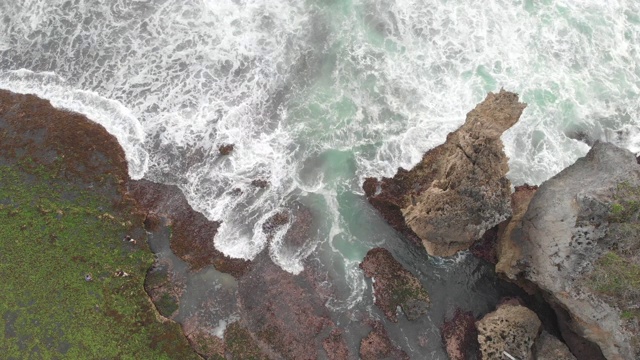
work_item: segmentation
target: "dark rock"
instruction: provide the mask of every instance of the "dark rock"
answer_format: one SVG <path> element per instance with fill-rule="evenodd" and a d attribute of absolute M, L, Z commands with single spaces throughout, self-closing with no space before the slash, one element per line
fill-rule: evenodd
<path fill-rule="evenodd" d="M 127 185 L 129 195 L 136 200 L 146 214 L 147 218 L 160 215 L 168 218 L 172 226 L 172 232 L 170 245 L 173 252 L 182 259 L 190 264 L 192 270 L 196 271 L 208 265 L 212 265 L 219 271 L 228 273 L 236 277 L 242 276 L 248 269 L 250 262 L 242 259 L 233 259 L 223 254 L 214 247 L 213 239 L 220 224 L 209 220 L 202 214 L 192 209 L 181 190 L 177 186 L 154 183 L 146 180 L 130 180 Z"/>
<path fill-rule="evenodd" d="M 264 189 L 268 187 L 269 184 L 268 181 L 267 181 L 263 179 L 256 179 L 251 182 L 251 185 L 256 187 Z"/>
<path fill-rule="evenodd" d="M 388 250 L 381 248 L 374 248 L 368 252 L 360 266 L 366 276 L 374 279 L 373 285 L 375 296 L 375 303 L 384 313 L 387 318 L 393 322 L 397 322 L 396 310 L 399 305 L 409 320 L 415 320 L 427 312 L 430 304 L 429 296 L 418 279 L 408 271 L 402 267 L 400 263 L 396 261 Z"/>
<path fill-rule="evenodd" d="M 457 308 L 454 315 L 451 319 L 445 321 L 441 329 L 442 340 L 450 360 L 465 360 L 480 359 L 478 336 L 477 330 L 475 324 L 476 319 L 471 312 L 464 312 Z"/>
<path fill-rule="evenodd" d="M 412 240 L 423 244 L 431 255 L 450 256 L 461 250 L 466 249 L 487 230 L 499 224 L 511 215 L 510 202 L 510 181 L 505 177 L 509 168 L 500 135 L 517 121 L 526 105 L 518 102 L 518 95 L 501 90 L 498 94 L 490 93 L 484 101 L 468 114 L 464 125 L 448 135 L 445 143 L 427 152 L 416 166 L 409 171 L 399 169 L 394 178 L 384 178 L 380 181 L 368 178 L 363 186 L 369 202 L 378 210 L 391 226 Z"/>
<path fill-rule="evenodd" d="M 225 144 L 220 146 L 219 147 L 218 149 L 220 154 L 221 155 L 225 156 L 230 154 L 234 149 L 234 144 Z"/>
<path fill-rule="evenodd" d="M 487 230 L 480 239 L 473 244 L 469 249 L 472 254 L 476 257 L 484 260 L 492 264 L 496 264 L 498 260 L 496 250 L 497 243 L 498 241 L 499 225 Z"/>
<path fill-rule="evenodd" d="M 360 342 L 360 355 L 362 360 L 380 360 L 384 359 L 395 360 L 409 360 L 409 356 L 402 350 L 393 344 L 389 338 L 386 330 L 381 322 L 377 321 L 371 324 L 373 330 Z"/>

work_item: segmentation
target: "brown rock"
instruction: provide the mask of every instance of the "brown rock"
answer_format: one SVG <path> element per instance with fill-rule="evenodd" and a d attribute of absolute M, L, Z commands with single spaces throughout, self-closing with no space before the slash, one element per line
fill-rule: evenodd
<path fill-rule="evenodd" d="M 323 348 L 326 352 L 329 360 L 347 360 L 350 358 L 348 348 L 345 341 L 343 337 L 343 331 L 337 328 L 332 330 L 329 336 L 323 342 Z"/>
<path fill-rule="evenodd" d="M 464 125 L 448 135 L 445 143 L 427 152 L 420 163 L 409 171 L 399 169 L 393 179 L 384 178 L 380 181 L 368 178 L 363 186 L 369 201 L 393 227 L 411 239 L 422 243 L 431 255 L 450 256 L 461 250 L 466 249 L 486 231 L 511 216 L 510 201 L 510 183 L 506 176 L 508 166 L 500 136 L 518 120 L 526 105 L 518 102 L 518 95 L 501 90 L 498 94 L 490 93 L 483 102 L 468 114 Z"/>
<path fill-rule="evenodd" d="M 428 294 L 418 279 L 395 260 L 389 251 L 383 248 L 374 248 L 368 252 L 360 266 L 366 276 L 374 279 L 373 285 L 375 296 L 375 303 L 384 313 L 387 318 L 393 322 L 397 322 L 396 310 L 399 305 L 409 320 L 415 320 L 428 311 L 430 300 Z"/>
<path fill-rule="evenodd" d="M 511 270 L 516 268 L 516 262 L 520 259 L 521 255 L 518 247 L 513 242 L 511 238 L 514 231 L 522 231 L 522 220 L 528 208 L 530 202 L 539 187 L 536 186 L 525 185 L 515 187 L 515 191 L 511 196 L 511 206 L 513 210 L 513 215 L 510 220 L 500 225 L 498 233 L 498 242 L 496 252 L 497 252 L 499 261 L 496 265 L 496 272 L 505 274 L 509 279 L 516 280 L 516 274 Z"/>
<path fill-rule="evenodd" d="M 533 311 L 525 307 L 517 305 L 503 304 L 497 308 L 494 312 L 488 314 L 476 323 L 478 331 L 478 340 L 483 359 L 504 359 L 504 351 L 517 359 L 524 360 L 529 360 L 533 359 L 533 354 L 532 349 L 535 341 L 541 329 L 541 322 Z"/>
<path fill-rule="evenodd" d="M 129 195 L 137 201 L 147 214 L 151 217 L 161 215 L 167 217 L 172 225 L 172 232 L 170 245 L 173 252 L 190 265 L 192 270 L 196 271 L 208 265 L 212 265 L 219 271 L 229 273 L 237 278 L 247 271 L 250 262 L 242 259 L 233 259 L 223 254 L 214 247 L 213 239 L 217 231 L 219 223 L 209 220 L 202 214 L 192 209 L 181 190 L 177 186 L 154 183 L 146 180 L 131 180 L 127 184 Z"/>
<path fill-rule="evenodd" d="M 384 359 L 395 360 L 409 360 L 409 356 L 405 352 L 394 345 L 389 338 L 384 326 L 381 322 L 377 321 L 372 323 L 372 331 L 361 341 L 360 348 L 360 355 L 362 360 L 380 360 Z"/>
<path fill-rule="evenodd" d="M 450 360 L 456 360 L 479 359 L 479 347 L 477 330 L 475 324 L 476 319 L 471 312 L 463 312 L 459 309 L 456 309 L 453 318 L 445 321 L 441 329 L 441 335 L 445 348 Z"/>
<path fill-rule="evenodd" d="M 565 344 L 555 337 L 545 331 L 543 331 L 536 341 L 534 348 L 535 358 L 537 360 L 576 360 L 575 356 L 571 353 Z"/>
<path fill-rule="evenodd" d="M 231 154 L 231 153 L 234 149 L 234 144 L 226 144 L 219 146 L 219 154 L 225 156 Z"/>

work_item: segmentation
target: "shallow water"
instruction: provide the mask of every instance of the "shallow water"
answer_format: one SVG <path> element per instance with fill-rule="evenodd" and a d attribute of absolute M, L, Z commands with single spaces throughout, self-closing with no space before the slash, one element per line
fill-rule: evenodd
<path fill-rule="evenodd" d="M 494 300 L 493 280 L 468 256 L 454 263 L 440 263 L 408 248 L 364 201 L 360 185 L 366 176 L 393 176 L 398 166 L 409 168 L 463 122 L 466 114 L 489 92 L 503 88 L 519 93 L 528 106 L 519 123 L 503 135 L 513 184 L 539 184 L 586 153 L 589 146 L 570 137 L 580 136 L 611 141 L 634 151 L 640 151 L 640 3 L 634 0 L 569 2 L 558 0 L 497 0 L 489 3 L 473 1 L 361 0 L 270 1 L 262 0 L 28 0 L 19 2 L 0 0 L 0 87 L 50 99 L 54 105 L 86 114 L 116 136 L 126 151 L 131 176 L 179 185 L 194 208 L 223 224 L 214 242 L 218 248 L 231 256 L 250 258 L 265 250 L 278 265 L 295 274 L 302 270 L 304 257 L 318 258 L 332 273 L 339 294 L 328 305 L 339 314 L 371 308 L 370 287 L 356 266 L 371 246 L 388 246 L 401 262 L 418 272 L 428 289 L 438 297 L 428 324 L 438 323 L 448 308 L 457 304 L 480 313 Z M 296 202 L 307 205 L 316 216 L 314 238 L 302 251 L 288 252 L 277 238 L 269 244 L 261 226 L 267 218 Z M 236 146 L 231 156 L 220 157 L 216 148 L 229 142 Z M 265 190 L 250 185 L 257 178 L 269 181 Z"/>

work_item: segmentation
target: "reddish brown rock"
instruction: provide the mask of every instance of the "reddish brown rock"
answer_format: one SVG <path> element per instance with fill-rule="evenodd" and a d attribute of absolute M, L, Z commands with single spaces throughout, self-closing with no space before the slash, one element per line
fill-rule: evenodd
<path fill-rule="evenodd" d="M 457 308 L 454 315 L 451 319 L 445 321 L 441 329 L 441 335 L 445 348 L 450 360 L 459 360 L 478 359 L 480 358 L 478 341 L 477 336 L 477 330 L 475 326 L 476 319 L 471 312 L 464 312 Z"/>
<path fill-rule="evenodd" d="M 324 330 L 333 326 L 328 310 L 324 305 L 326 300 L 319 292 L 317 288 L 318 284 L 309 280 L 317 277 L 306 272 L 313 271 L 313 267 L 305 265 L 305 269 L 300 275 L 293 275 L 283 270 L 272 262 L 267 254 L 261 254 L 254 260 L 250 271 L 238 281 L 238 290 L 240 313 L 247 330 L 274 352 L 286 359 L 316 359 L 324 339 L 321 335 Z"/>
<path fill-rule="evenodd" d="M 409 360 L 409 356 L 402 350 L 393 344 L 389 338 L 386 330 L 381 322 L 377 321 L 371 324 L 373 330 L 361 341 L 360 348 L 360 355 L 362 360 L 377 360 L 386 359 Z"/>
<path fill-rule="evenodd" d="M 482 238 L 475 242 L 469 249 L 472 254 L 476 257 L 484 260 L 492 264 L 496 264 L 498 260 L 496 246 L 497 246 L 499 230 L 500 225 L 499 225 L 487 230 L 483 235 Z"/>
<path fill-rule="evenodd" d="M 373 278 L 373 285 L 375 296 L 375 303 L 384 313 L 387 318 L 393 322 L 397 322 L 396 310 L 399 305 L 409 320 L 415 320 L 428 311 L 430 300 L 428 294 L 418 279 L 395 260 L 389 251 L 383 248 L 374 248 L 368 252 L 360 266 L 367 277 Z"/>
<path fill-rule="evenodd" d="M 337 328 L 332 330 L 328 337 L 323 341 L 323 348 L 327 354 L 328 360 L 347 360 L 350 358 L 348 348 L 344 339 L 342 335 L 343 331 Z"/>
<path fill-rule="evenodd" d="M 112 184 L 119 190 L 113 194 L 114 203 L 122 200 L 122 182 L 128 179 L 128 168 L 124 152 L 113 135 L 109 134 L 101 125 L 91 121 L 81 114 L 56 109 L 47 101 L 32 95 L 15 94 L 0 89 L 0 112 L 6 125 L 0 126 L 0 151 L 7 158 L 27 158 L 31 160 L 23 166 L 36 166 L 40 164 L 57 167 L 56 176 L 63 177 L 67 180 L 88 183 Z"/>
<path fill-rule="evenodd" d="M 402 169 L 392 178 L 384 178 L 380 181 L 368 178 L 363 186 L 368 199 L 390 225 L 414 241 L 421 242 L 431 255 L 450 256 L 461 250 L 466 249 L 486 231 L 511 216 L 510 201 L 510 183 L 506 176 L 508 166 L 500 136 L 518 120 L 526 105 L 519 102 L 518 95 L 501 90 L 498 94 L 489 93 L 485 100 L 468 113 L 465 124 L 457 130 L 449 134 L 445 143 L 427 152 L 416 166 L 409 171 Z"/>
<path fill-rule="evenodd" d="M 164 216 L 168 218 L 172 227 L 172 232 L 170 245 L 173 252 L 182 259 L 190 264 L 192 270 L 196 271 L 208 265 L 212 265 L 218 270 L 238 277 L 247 271 L 250 262 L 239 259 L 232 259 L 215 249 L 213 240 L 220 223 L 209 220 L 202 214 L 192 209 L 184 195 L 177 186 L 154 183 L 146 180 L 128 181 L 127 187 L 130 196 L 135 199 L 149 216 Z"/>
<path fill-rule="evenodd" d="M 218 150 L 219 150 L 220 155 L 226 156 L 231 154 L 231 153 L 234 149 L 234 144 L 226 144 L 219 146 Z"/>

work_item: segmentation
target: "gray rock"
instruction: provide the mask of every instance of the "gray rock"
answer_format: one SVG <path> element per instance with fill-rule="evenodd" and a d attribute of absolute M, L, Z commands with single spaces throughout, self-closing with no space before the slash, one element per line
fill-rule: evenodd
<path fill-rule="evenodd" d="M 511 269 L 498 269 L 512 278 L 521 277 L 536 284 L 541 290 L 549 295 L 549 300 L 569 312 L 571 330 L 598 345 L 606 359 L 638 359 L 640 352 L 637 343 L 633 345 L 632 339 L 638 336 L 634 329 L 638 329 L 637 318 L 635 322 L 621 319 L 621 312 L 617 307 L 621 302 L 614 296 L 595 291 L 590 279 L 599 272 L 602 256 L 618 256 L 610 254 L 621 246 L 626 246 L 620 241 L 619 232 L 610 231 L 617 236 L 609 236 L 612 209 L 621 184 L 633 189 L 640 188 L 640 168 L 633 153 L 610 144 L 597 142 L 587 155 L 540 186 L 530 203 L 518 231 L 511 232 L 511 240 L 519 250 L 519 261 L 510 261 Z"/>
<path fill-rule="evenodd" d="M 571 353 L 565 344 L 555 337 L 545 331 L 543 331 L 536 341 L 534 346 L 535 360 L 576 360 L 575 356 Z"/>

